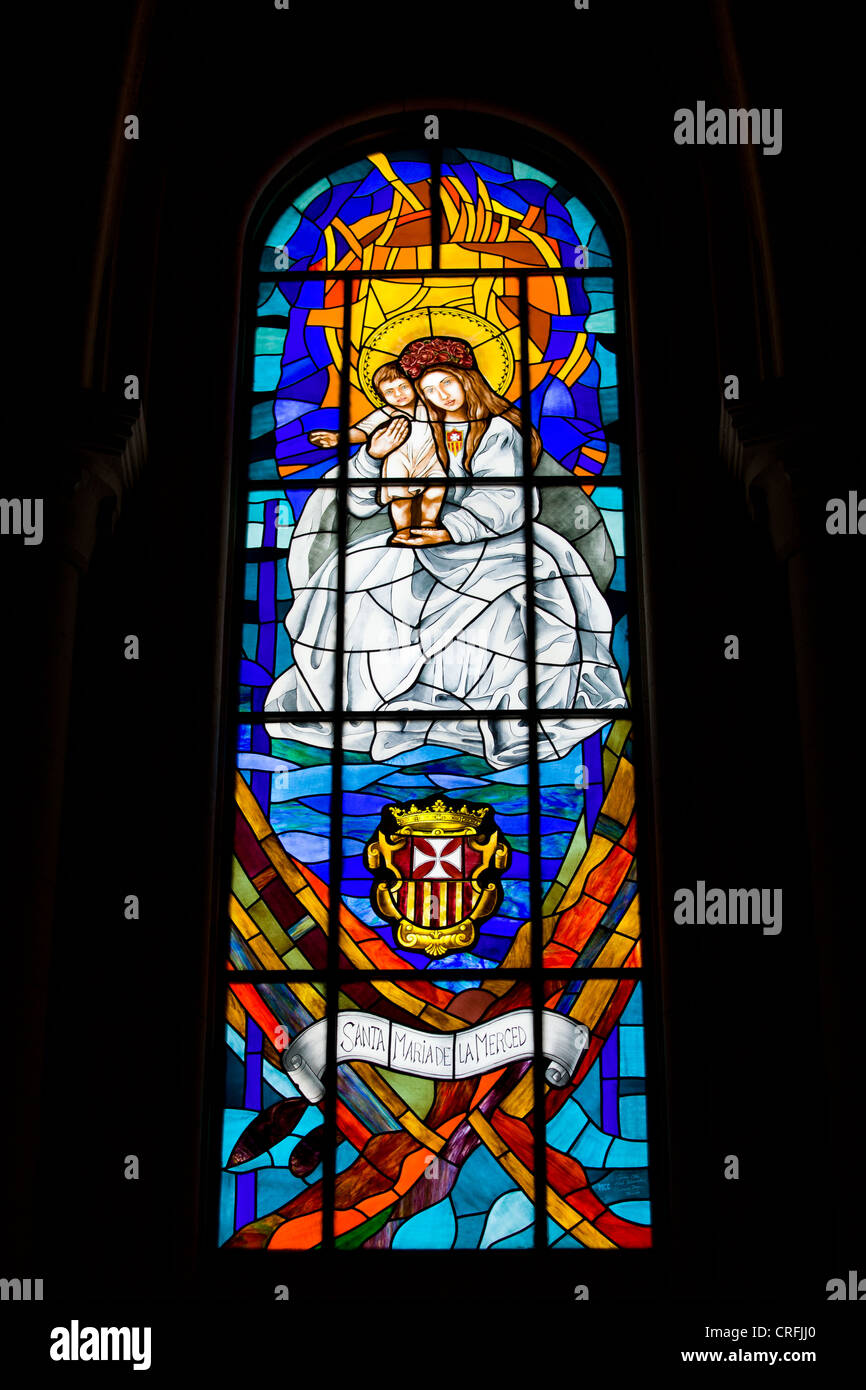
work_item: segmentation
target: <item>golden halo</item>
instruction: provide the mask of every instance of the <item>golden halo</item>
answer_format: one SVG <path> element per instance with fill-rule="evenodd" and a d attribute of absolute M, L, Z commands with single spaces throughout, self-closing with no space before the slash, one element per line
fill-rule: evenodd
<path fill-rule="evenodd" d="M 460 338 L 469 343 L 473 350 L 478 368 L 494 392 L 504 395 L 514 376 L 514 356 L 504 330 L 494 328 L 490 322 L 470 312 L 455 308 L 436 308 L 430 307 L 396 314 L 377 327 L 366 340 L 359 354 L 359 381 L 364 392 L 377 406 L 384 404 L 371 383 L 376 370 L 387 362 L 394 361 L 408 344 L 417 339 L 439 336 Z"/>

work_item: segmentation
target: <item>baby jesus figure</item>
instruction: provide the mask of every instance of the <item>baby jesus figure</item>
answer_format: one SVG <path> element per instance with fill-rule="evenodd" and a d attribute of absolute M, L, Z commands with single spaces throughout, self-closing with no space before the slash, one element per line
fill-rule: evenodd
<path fill-rule="evenodd" d="M 373 377 L 373 386 L 386 402 L 386 407 L 372 412 L 348 430 L 350 443 L 366 443 L 370 456 L 383 459 L 379 502 L 388 505 L 394 532 L 392 544 L 418 544 L 410 536 L 410 530 L 438 531 L 439 514 L 445 495 L 445 484 L 426 485 L 413 479 L 444 479 L 447 475 L 440 462 L 424 407 L 419 401 L 413 384 L 394 361 L 380 367 Z M 310 433 L 310 441 L 320 447 L 334 447 L 338 440 L 338 432 L 317 430 Z M 406 447 L 413 429 L 412 449 Z"/>

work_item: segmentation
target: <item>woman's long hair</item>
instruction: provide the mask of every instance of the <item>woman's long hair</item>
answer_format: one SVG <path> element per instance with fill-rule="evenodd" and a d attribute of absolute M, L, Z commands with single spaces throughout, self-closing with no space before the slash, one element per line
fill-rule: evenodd
<path fill-rule="evenodd" d="M 465 394 L 465 410 L 469 425 L 467 436 L 464 463 L 467 473 L 471 473 L 471 461 L 492 417 L 501 417 L 508 421 L 521 433 L 522 425 L 520 409 L 493 391 L 478 370 L 443 365 L 429 368 L 428 371 L 445 371 L 461 383 Z M 445 411 L 435 405 L 424 396 L 429 414 L 438 457 L 447 472 L 449 457 L 445 442 Z M 542 441 L 535 428 L 531 426 L 531 461 L 534 469 L 542 449 Z M 420 391 L 425 371 L 418 376 L 417 385 Z"/>

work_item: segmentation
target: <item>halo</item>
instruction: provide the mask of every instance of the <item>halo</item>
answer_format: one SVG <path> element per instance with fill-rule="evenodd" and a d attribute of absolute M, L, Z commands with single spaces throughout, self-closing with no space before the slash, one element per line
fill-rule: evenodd
<path fill-rule="evenodd" d="M 367 397 L 377 405 L 384 404 L 372 384 L 372 378 L 379 367 L 396 359 L 404 348 L 415 339 L 438 336 L 462 338 L 472 347 L 479 370 L 495 393 L 504 395 L 514 376 L 514 356 L 504 330 L 494 328 L 490 322 L 470 312 L 455 308 L 423 308 L 396 314 L 381 324 L 369 335 L 360 351 L 358 372 L 361 386 Z"/>

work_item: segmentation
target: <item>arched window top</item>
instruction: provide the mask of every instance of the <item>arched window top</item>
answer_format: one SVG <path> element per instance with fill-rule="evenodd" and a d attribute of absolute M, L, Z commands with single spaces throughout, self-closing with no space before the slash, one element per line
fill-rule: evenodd
<path fill-rule="evenodd" d="M 271 269 L 362 272 L 428 270 L 435 267 L 435 250 L 440 250 L 439 269 L 484 270 L 611 267 L 610 249 L 601 226 L 582 201 L 550 175 L 519 160 L 475 149 L 444 150 L 441 161 L 421 158 L 414 152 L 372 153 L 311 184 L 291 202 L 267 231 L 261 266 L 263 272 Z"/>
<path fill-rule="evenodd" d="M 344 337 L 349 330 L 348 416 L 357 421 L 384 404 L 372 381 L 378 368 L 395 359 L 408 341 L 445 335 L 469 342 L 492 388 L 519 408 L 524 385 L 518 364 L 527 356 L 530 414 L 547 455 L 576 475 L 620 477 L 620 447 L 609 429 L 619 417 L 615 292 L 611 249 L 595 214 L 556 178 L 514 158 L 468 149 L 444 151 L 440 159 L 421 158 L 418 152 L 374 152 L 307 186 L 267 228 L 259 260 L 258 307 L 254 350 L 252 439 L 259 441 L 250 480 L 275 482 L 293 476 L 322 477 L 337 457 L 307 444 L 311 431 L 338 429 Z"/>

